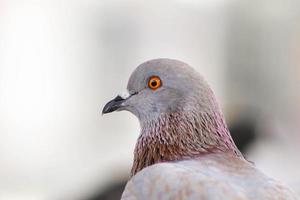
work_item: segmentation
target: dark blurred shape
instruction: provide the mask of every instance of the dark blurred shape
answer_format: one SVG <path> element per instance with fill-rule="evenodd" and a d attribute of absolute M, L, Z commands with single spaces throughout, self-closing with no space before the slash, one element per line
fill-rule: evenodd
<path fill-rule="evenodd" d="M 247 154 L 247 151 L 250 146 L 256 141 L 258 136 L 256 130 L 256 125 L 255 120 L 254 120 L 250 117 L 242 117 L 230 124 L 229 125 L 229 129 L 232 137 L 239 150 L 244 154 Z"/>
<path fill-rule="evenodd" d="M 121 196 L 127 182 L 127 180 L 121 180 L 118 182 L 116 182 L 109 185 L 103 190 L 98 193 L 94 195 L 93 196 L 93 197 L 85 199 L 86 200 L 120 200 L 121 198 Z"/>

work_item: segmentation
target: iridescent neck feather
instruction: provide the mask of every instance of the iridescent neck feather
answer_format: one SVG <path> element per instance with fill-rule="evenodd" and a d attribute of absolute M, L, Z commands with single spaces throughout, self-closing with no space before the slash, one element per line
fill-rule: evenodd
<path fill-rule="evenodd" d="M 244 158 L 237 148 L 232 139 L 222 115 L 218 108 L 214 107 L 212 110 L 203 112 L 197 112 L 198 109 L 190 110 L 184 110 L 162 114 L 156 119 L 145 121 L 141 126 L 141 132 L 136 145 L 134 153 L 134 160 L 131 172 L 132 176 L 147 166 L 161 162 L 176 161 L 187 159 L 195 158 L 208 153 L 228 152 L 242 158 Z"/>

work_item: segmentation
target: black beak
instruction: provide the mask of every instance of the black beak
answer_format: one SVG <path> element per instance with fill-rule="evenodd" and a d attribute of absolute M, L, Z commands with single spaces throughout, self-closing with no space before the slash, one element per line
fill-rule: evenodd
<path fill-rule="evenodd" d="M 118 95 L 117 97 L 107 103 L 104 107 L 102 111 L 102 114 L 110 113 L 114 111 L 115 111 L 121 107 L 121 104 L 127 99 L 124 99 L 120 96 Z"/>

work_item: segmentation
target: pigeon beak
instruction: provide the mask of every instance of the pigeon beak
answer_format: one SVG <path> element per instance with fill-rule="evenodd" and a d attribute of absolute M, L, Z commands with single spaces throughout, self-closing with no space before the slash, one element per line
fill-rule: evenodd
<path fill-rule="evenodd" d="M 125 101 L 133 95 L 126 91 L 127 92 L 123 92 L 125 93 L 119 95 L 115 98 L 107 103 L 104 107 L 102 111 L 102 114 L 105 114 L 110 113 L 119 109 L 123 107 L 124 105 L 123 106 L 124 101 Z"/>

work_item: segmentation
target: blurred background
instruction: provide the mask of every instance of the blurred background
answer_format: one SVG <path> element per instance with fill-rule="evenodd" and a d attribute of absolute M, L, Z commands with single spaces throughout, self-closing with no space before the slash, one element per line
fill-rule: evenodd
<path fill-rule="evenodd" d="M 101 110 L 105 103 L 126 88 L 128 78 L 137 65 L 149 59 L 163 57 L 179 59 L 189 64 L 206 77 L 218 98 L 234 139 L 247 158 L 255 163 L 257 167 L 267 174 L 286 183 L 300 194 L 300 11 L 300 2 L 296 0 L 255 0 L 249 1 L 227 0 L 175 0 L 157 1 L 119 0 L 39 0 L 0 0 L 0 200 L 83 200 L 118 199 L 128 178 L 132 162 L 134 146 L 139 133 L 139 125 L 137 119 L 129 112 L 120 112 L 101 117 Z"/>

